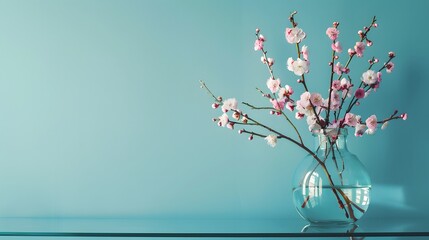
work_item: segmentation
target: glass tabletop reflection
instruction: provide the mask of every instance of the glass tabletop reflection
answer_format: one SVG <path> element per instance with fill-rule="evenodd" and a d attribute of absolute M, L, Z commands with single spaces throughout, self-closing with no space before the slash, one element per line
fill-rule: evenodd
<path fill-rule="evenodd" d="M 429 237 L 429 219 L 364 219 L 356 224 L 344 225 L 311 225 L 300 219 L 241 220 L 201 220 L 195 219 L 191 220 L 175 219 L 109 219 L 45 218 L 0 218 L 0 237 L 45 237 L 49 236 L 64 237 L 121 237 L 126 238 L 130 237 L 151 238 L 156 237 L 175 238 L 243 238 L 247 237 L 252 238 L 264 238 L 337 237 L 385 237 L 392 236 L 403 237 L 424 236 Z"/>

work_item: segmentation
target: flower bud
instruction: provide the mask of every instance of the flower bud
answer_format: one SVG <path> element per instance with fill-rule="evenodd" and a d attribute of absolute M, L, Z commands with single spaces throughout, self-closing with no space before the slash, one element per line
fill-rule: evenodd
<path fill-rule="evenodd" d="M 216 118 L 212 118 L 213 123 L 214 122 L 218 121 L 218 119 Z"/>
<path fill-rule="evenodd" d="M 339 58 L 338 54 L 337 56 L 336 54 L 334 57 L 335 60 L 338 60 Z M 331 64 L 332 64 L 332 63 L 331 62 Z"/>
<path fill-rule="evenodd" d="M 359 36 L 362 36 L 363 35 L 363 31 L 361 30 L 359 30 L 358 33 Z"/>
<path fill-rule="evenodd" d="M 356 54 L 356 50 L 355 52 L 354 50 L 350 48 L 349 50 L 348 48 L 348 52 L 349 56 L 352 56 Z"/>
<path fill-rule="evenodd" d="M 239 114 L 236 110 L 232 115 L 233 118 L 237 120 L 241 119 L 240 118 L 240 112 Z"/>
<path fill-rule="evenodd" d="M 369 30 L 369 28 L 365 26 L 364 25 L 364 30 L 367 31 Z"/>
<path fill-rule="evenodd" d="M 394 52 L 390 51 L 392 52 L 389 52 L 388 54 L 390 58 L 394 58 L 396 56 Z"/>
<path fill-rule="evenodd" d="M 222 102 L 223 98 L 220 96 L 216 99 L 220 102 Z"/>
<path fill-rule="evenodd" d="M 248 139 L 249 140 L 253 140 L 253 134 L 249 136 Z"/>
<path fill-rule="evenodd" d="M 407 113 L 404 113 L 399 116 L 404 120 L 407 120 L 408 116 Z"/>
<path fill-rule="evenodd" d="M 248 119 L 245 117 L 243 117 L 241 121 L 245 124 L 249 123 L 248 122 Z"/>
<path fill-rule="evenodd" d="M 241 129 L 237 131 L 239 132 L 237 133 L 242 134 L 244 131 L 244 129 Z"/>
<path fill-rule="evenodd" d="M 274 64 L 274 59 L 272 58 L 268 58 L 267 61 L 268 65 L 271 66 Z"/>
<path fill-rule="evenodd" d="M 213 103 L 212 106 L 213 109 L 217 109 L 219 106 L 219 104 L 217 103 Z"/>
<path fill-rule="evenodd" d="M 270 115 L 274 115 L 275 113 L 275 111 L 271 110 L 270 113 Z"/>
<path fill-rule="evenodd" d="M 350 70 L 350 68 L 346 68 L 342 69 L 342 73 L 343 71 L 345 74 L 349 74 Z"/>
<path fill-rule="evenodd" d="M 230 122 L 228 122 L 226 126 L 227 128 L 233 130 L 234 128 L 234 123 Z"/>
<path fill-rule="evenodd" d="M 258 28 L 256 28 L 256 33 L 257 35 L 260 31 L 260 29 Z"/>
<path fill-rule="evenodd" d="M 379 27 L 378 26 L 378 24 L 377 23 L 373 23 L 372 27 L 373 26 L 375 28 Z"/>
<path fill-rule="evenodd" d="M 375 58 L 374 61 L 374 63 L 378 63 L 379 61 L 379 59 Z"/>
<path fill-rule="evenodd" d="M 333 27 L 337 28 L 339 24 L 339 22 L 333 22 Z"/>
<path fill-rule="evenodd" d="M 372 41 L 367 39 L 366 44 L 369 48 L 371 45 L 372 47 L 373 43 Z"/>

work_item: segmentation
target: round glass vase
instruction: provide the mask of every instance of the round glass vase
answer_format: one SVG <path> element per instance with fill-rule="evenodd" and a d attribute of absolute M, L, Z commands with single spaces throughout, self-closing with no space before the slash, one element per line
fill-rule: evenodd
<path fill-rule="evenodd" d="M 293 179 L 293 200 L 298 213 L 306 220 L 313 224 L 348 224 L 353 223 L 360 219 L 367 210 L 370 202 L 371 181 L 368 173 L 365 167 L 355 155 L 349 152 L 346 143 L 347 129 L 328 129 L 312 135 L 315 137 L 315 147 L 313 153 L 306 156 L 299 164 L 296 169 Z"/>

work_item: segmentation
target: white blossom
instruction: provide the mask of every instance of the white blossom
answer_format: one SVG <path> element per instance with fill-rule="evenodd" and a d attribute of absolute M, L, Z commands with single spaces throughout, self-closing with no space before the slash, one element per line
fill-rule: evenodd
<path fill-rule="evenodd" d="M 308 73 L 309 71 L 309 62 L 304 60 L 302 60 L 299 58 L 295 61 L 293 61 L 292 66 L 293 71 L 295 75 L 300 76 L 301 76 L 305 73 Z"/>
<path fill-rule="evenodd" d="M 378 78 L 377 79 L 377 74 L 376 72 L 372 70 L 369 70 L 367 71 L 362 74 L 362 78 L 361 79 L 365 84 L 370 85 L 375 84 L 377 82 Z"/>
<path fill-rule="evenodd" d="M 237 108 L 238 103 L 236 99 L 234 98 L 230 98 L 226 100 L 223 103 L 222 107 L 222 111 L 227 112 L 229 110 L 236 110 Z"/>
<path fill-rule="evenodd" d="M 275 135 L 267 135 L 269 136 L 265 137 L 265 140 L 268 142 L 266 143 L 272 147 L 275 147 L 277 142 L 277 136 Z"/>
<path fill-rule="evenodd" d="M 305 31 L 304 33 L 302 29 L 295 27 L 293 28 L 286 28 L 285 35 L 287 42 L 291 44 L 298 43 L 300 43 L 306 36 Z"/>
<path fill-rule="evenodd" d="M 219 117 L 219 126 L 225 127 L 228 123 L 229 121 L 228 115 L 225 113 Z"/>

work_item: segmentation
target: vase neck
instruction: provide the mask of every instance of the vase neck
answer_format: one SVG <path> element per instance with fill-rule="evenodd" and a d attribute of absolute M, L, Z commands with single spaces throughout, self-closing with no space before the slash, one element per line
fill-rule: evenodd
<path fill-rule="evenodd" d="M 330 148 L 331 147 L 331 143 L 335 143 L 334 150 L 348 150 L 347 147 L 347 129 L 341 129 L 338 133 L 338 129 L 333 129 L 327 131 L 321 132 L 313 135 L 315 138 L 315 147 L 318 151 L 322 150 L 325 151 L 325 150 Z"/>

